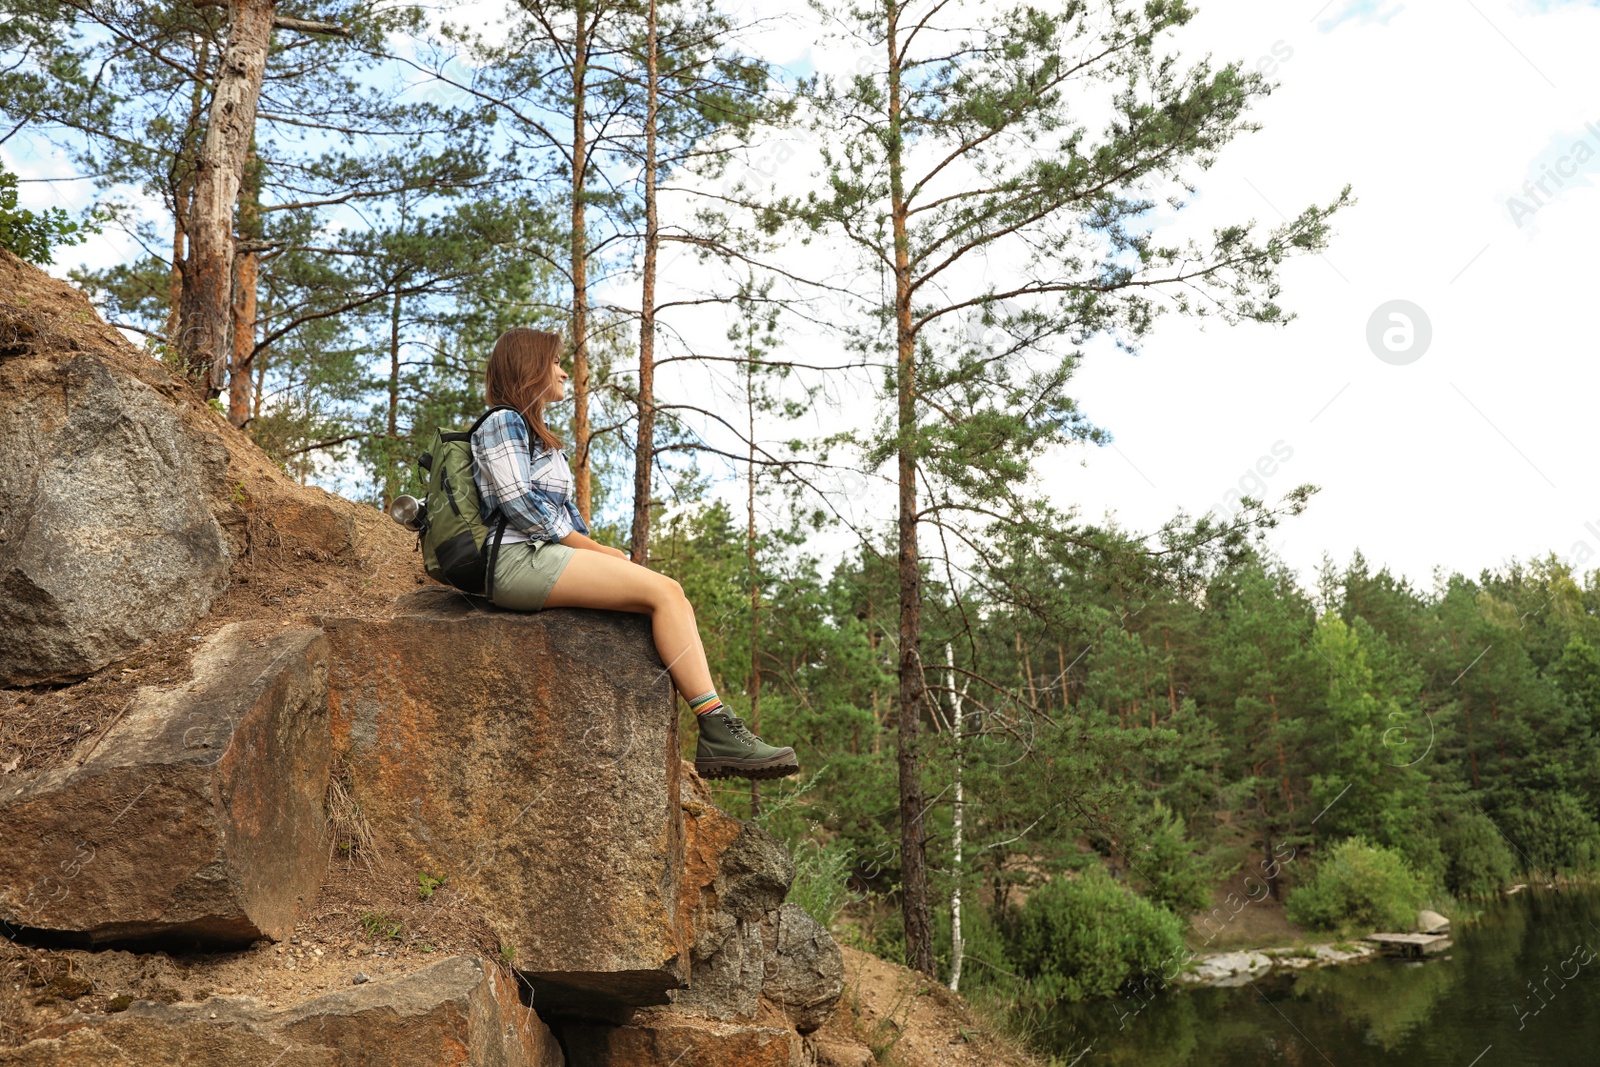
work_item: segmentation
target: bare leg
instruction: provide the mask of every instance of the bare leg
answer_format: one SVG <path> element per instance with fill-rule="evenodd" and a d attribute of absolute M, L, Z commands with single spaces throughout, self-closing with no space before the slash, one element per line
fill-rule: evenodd
<path fill-rule="evenodd" d="M 678 692 L 688 701 L 715 689 L 699 634 L 693 608 L 677 581 L 628 561 L 599 552 L 578 549 L 566 565 L 545 602 L 545 607 L 584 607 L 640 613 L 650 615 L 656 648 Z"/>

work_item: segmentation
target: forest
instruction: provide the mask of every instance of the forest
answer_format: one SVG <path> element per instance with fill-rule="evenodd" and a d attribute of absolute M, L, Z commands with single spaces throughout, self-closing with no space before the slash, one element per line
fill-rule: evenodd
<path fill-rule="evenodd" d="M 805 774 L 789 783 L 718 787 L 718 801 L 790 842 L 807 910 L 858 943 L 951 985 L 1013 1005 L 1115 995 L 1207 948 L 1245 906 L 1271 899 L 1301 928 L 1350 932 L 1469 901 L 1523 880 L 1584 880 L 1600 869 L 1600 578 L 1553 555 L 1415 584 L 1363 559 L 1327 559 L 1311 590 L 1269 549 L 1267 533 L 1316 504 L 1314 485 L 1140 531 L 1089 518 L 1040 491 L 1040 468 L 1111 437 L 1080 410 L 1073 374 L 1098 345 L 1133 351 L 1169 317 L 1293 329 L 1283 265 L 1330 248 L 1353 191 L 1341 181 L 1272 224 L 1183 212 L 1200 172 L 1258 126 L 1251 112 L 1275 86 L 1246 62 L 1184 55 L 1177 42 L 1198 11 L 1182 0 L 1066 2 L 1039 7 L 917 2 L 831 3 L 775 14 L 712 0 L 542 0 L 439 9 L 393 2 L 11 0 L 0 24 L 0 146 L 49 148 L 94 192 L 86 213 L 18 208 L 18 175 L 0 170 L 0 244 L 41 265 L 113 232 L 142 250 L 126 262 L 66 271 L 108 318 L 194 385 L 293 476 L 379 508 L 419 486 L 415 457 L 437 428 L 464 425 L 482 410 L 483 360 L 503 329 L 528 324 L 562 333 L 575 399 L 558 421 L 595 536 L 679 580 L 694 602 L 720 691 L 757 728 L 796 746 Z M 772 33 L 807 33 L 827 62 L 797 72 L 764 60 L 756 43 Z"/>

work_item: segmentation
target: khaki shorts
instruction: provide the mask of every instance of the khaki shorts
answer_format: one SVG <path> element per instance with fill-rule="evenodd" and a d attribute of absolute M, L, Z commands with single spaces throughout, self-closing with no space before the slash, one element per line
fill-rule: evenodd
<path fill-rule="evenodd" d="M 577 550 L 559 543 L 530 540 L 501 545 L 495 569 L 492 601 L 495 605 L 517 611 L 540 611 L 564 567 Z"/>

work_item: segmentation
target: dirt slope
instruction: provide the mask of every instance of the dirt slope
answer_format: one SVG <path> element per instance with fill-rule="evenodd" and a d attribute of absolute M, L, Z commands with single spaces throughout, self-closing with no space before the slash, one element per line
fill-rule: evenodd
<path fill-rule="evenodd" d="M 861 1067 L 873 1063 L 903 1067 L 1039 1067 L 1044 1061 L 992 1033 L 958 994 L 919 973 L 844 945 L 846 991 L 834 1015 L 815 1036 L 819 1067 Z"/>

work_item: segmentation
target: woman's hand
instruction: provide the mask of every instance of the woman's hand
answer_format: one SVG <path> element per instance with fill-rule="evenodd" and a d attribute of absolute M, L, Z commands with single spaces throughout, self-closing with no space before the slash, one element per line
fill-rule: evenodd
<path fill-rule="evenodd" d="M 589 550 L 611 555 L 626 560 L 631 559 L 626 552 L 602 544 L 585 535 L 574 531 L 563 537 L 559 543 L 575 549 Z"/>

